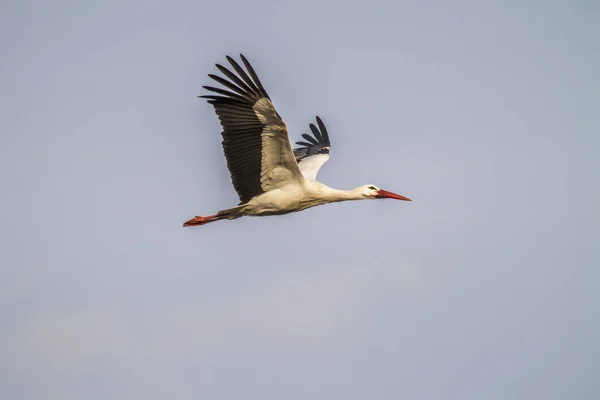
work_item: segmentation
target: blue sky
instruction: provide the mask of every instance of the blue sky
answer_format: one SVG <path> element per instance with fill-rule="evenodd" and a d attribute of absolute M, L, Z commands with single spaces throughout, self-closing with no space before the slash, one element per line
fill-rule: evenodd
<path fill-rule="evenodd" d="M 600 259 L 599 111 L 600 99 L 600 8 L 594 1 L 476 2 L 459 1 L 281 2 L 127 1 L 85 2 L 4 1 L 0 15 L 0 201 L 0 300 L 0 397 L 14 399 L 198 398 L 215 399 L 397 398 L 418 399 L 592 399 L 600 397 L 599 303 Z M 411 197 L 414 202 L 375 201 L 340 203 L 280 217 L 246 218 L 183 230 L 182 221 L 238 204 L 220 148 L 220 127 L 211 107 L 197 97 L 226 54 L 248 56 L 289 128 L 292 140 L 297 140 L 317 114 L 323 117 L 332 138 L 332 155 L 318 177 L 329 186 L 345 190 L 368 183 Z"/>

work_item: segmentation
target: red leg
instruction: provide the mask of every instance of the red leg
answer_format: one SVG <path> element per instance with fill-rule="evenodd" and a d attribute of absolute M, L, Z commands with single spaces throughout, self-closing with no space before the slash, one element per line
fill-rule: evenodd
<path fill-rule="evenodd" d="M 205 217 L 197 216 L 187 221 L 183 224 L 184 227 L 200 225 L 202 225 L 222 219 L 227 217 L 220 215 L 222 216 L 217 215 L 214 215 Z"/>

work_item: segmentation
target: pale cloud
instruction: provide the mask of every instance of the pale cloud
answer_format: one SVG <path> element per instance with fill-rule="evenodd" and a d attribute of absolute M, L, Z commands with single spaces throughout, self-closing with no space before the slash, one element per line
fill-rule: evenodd
<path fill-rule="evenodd" d="M 137 375 L 144 365 L 156 365 L 172 356 L 191 354 L 200 358 L 215 357 L 221 352 L 232 349 L 243 352 L 252 349 L 261 348 L 268 352 L 294 352 L 325 346 L 329 348 L 351 346 L 370 328 L 366 320 L 371 304 L 379 298 L 391 296 L 399 302 L 403 292 L 412 292 L 418 285 L 414 269 L 390 264 L 380 265 L 355 265 L 307 270 L 300 266 L 284 269 L 267 279 L 246 285 L 242 292 L 211 302 L 178 304 L 173 302 L 151 310 L 116 304 L 91 306 L 73 310 L 55 309 L 35 315 L 5 331 L 1 338 L 3 358 L 2 365 L 3 375 L 28 379 L 28 384 L 46 392 L 59 393 L 75 381 L 91 371 L 100 371 L 117 376 L 127 387 L 140 379 Z"/>
<path fill-rule="evenodd" d="M 209 343 L 214 346 L 244 341 L 298 349 L 308 345 L 336 345 L 342 330 L 356 325 L 356 320 L 368 305 L 374 293 L 400 290 L 415 283 L 409 268 L 390 265 L 383 266 L 339 266 L 318 270 L 307 271 L 301 266 L 290 269 L 252 287 L 248 287 L 246 291 L 217 304 L 190 305 L 163 314 L 161 327 L 166 332 L 165 336 L 171 337 L 181 334 L 181 338 L 202 347 Z"/>

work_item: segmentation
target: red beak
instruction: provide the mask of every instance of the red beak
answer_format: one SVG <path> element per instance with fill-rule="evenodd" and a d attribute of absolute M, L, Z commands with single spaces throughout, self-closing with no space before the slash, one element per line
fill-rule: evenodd
<path fill-rule="evenodd" d="M 388 198 L 406 201 L 412 201 L 411 199 L 385 190 L 379 190 L 375 198 Z"/>

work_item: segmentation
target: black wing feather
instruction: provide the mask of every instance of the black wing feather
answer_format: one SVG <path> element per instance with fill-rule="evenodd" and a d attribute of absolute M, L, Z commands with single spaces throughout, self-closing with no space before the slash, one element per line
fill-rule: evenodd
<path fill-rule="evenodd" d="M 226 68 L 219 64 L 216 64 L 217 68 L 237 85 L 241 88 L 242 88 L 247 92 L 251 92 L 254 90 L 250 87 L 242 80 L 233 73 Z"/>
<path fill-rule="evenodd" d="M 208 86 L 203 86 L 204 89 L 217 93 L 221 95 L 225 96 L 225 98 L 229 98 L 232 100 L 234 99 L 239 101 L 243 103 L 244 102 L 251 100 L 251 99 L 246 96 L 243 96 L 226 90 L 214 87 Z"/>
<path fill-rule="evenodd" d="M 240 88 L 234 84 L 219 76 L 211 74 L 207 75 L 224 86 L 230 89 L 241 97 L 248 101 L 252 101 L 254 99 L 247 94 L 248 92 Z M 204 87 L 209 90 L 211 90 L 215 88 L 208 87 Z"/>
<path fill-rule="evenodd" d="M 269 99 L 270 101 L 270 99 L 263 86 L 261 82 L 253 68 L 246 58 L 241 54 L 240 53 L 240 57 L 253 80 L 259 90 L 261 97 L 265 97 Z"/>
<path fill-rule="evenodd" d="M 311 123 L 309 126 L 312 132 L 316 139 L 318 143 L 324 142 L 323 138 L 321 134 L 315 125 Z"/>
<path fill-rule="evenodd" d="M 213 74 L 208 76 L 230 90 L 207 86 L 203 88 L 217 94 L 198 96 L 204 98 L 213 106 L 223 128 L 222 135 L 223 139 L 222 144 L 233 185 L 240 199 L 241 204 L 246 203 L 254 197 L 263 193 L 260 180 L 261 174 L 262 141 L 261 135 L 266 125 L 262 124 L 256 115 L 253 106 L 260 99 L 268 96 L 253 68 L 244 56 L 240 55 L 250 77 L 233 58 L 227 56 L 228 61 L 239 76 L 221 65 L 215 65 L 229 80 Z"/>
<path fill-rule="evenodd" d="M 314 144 L 318 144 L 319 143 L 318 140 L 307 134 L 302 134 L 302 137 L 310 143 Z"/>
<path fill-rule="evenodd" d="M 297 163 L 304 159 L 311 156 L 322 153 L 329 153 L 330 143 L 329 136 L 324 124 L 318 115 L 316 119 L 319 128 L 311 123 L 309 126 L 314 136 L 314 138 L 308 134 L 302 134 L 302 137 L 308 142 L 300 141 L 294 143 L 298 145 L 303 146 L 293 150 Z"/>
<path fill-rule="evenodd" d="M 319 116 L 317 116 L 316 119 L 318 125 L 323 137 L 324 141 L 324 142 L 329 143 L 330 141 L 329 137 L 328 132 L 324 124 Z"/>
<path fill-rule="evenodd" d="M 231 65 L 234 69 L 249 87 L 250 88 L 252 92 L 260 92 L 257 86 L 256 85 L 244 70 L 232 57 L 228 56 L 227 55 L 227 59 Z"/>

